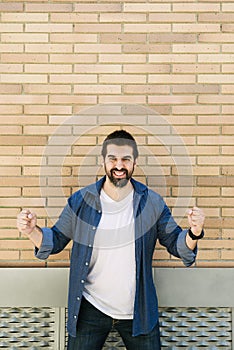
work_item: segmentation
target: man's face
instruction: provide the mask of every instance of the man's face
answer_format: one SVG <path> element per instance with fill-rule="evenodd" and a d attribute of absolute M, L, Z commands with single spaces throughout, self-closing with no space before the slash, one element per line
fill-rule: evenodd
<path fill-rule="evenodd" d="M 132 176 L 134 169 L 135 165 L 135 161 L 133 155 L 133 150 L 131 146 L 126 145 L 120 146 L 112 144 L 107 145 L 107 152 L 106 156 L 104 160 L 104 166 L 106 174 L 111 182 L 113 184 L 117 187 L 124 187 Z"/>

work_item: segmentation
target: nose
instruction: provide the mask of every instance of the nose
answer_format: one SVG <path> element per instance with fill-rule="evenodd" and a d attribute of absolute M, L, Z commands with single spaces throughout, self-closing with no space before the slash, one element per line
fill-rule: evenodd
<path fill-rule="evenodd" d="M 116 160 L 116 165 L 115 165 L 118 170 L 122 169 L 123 167 L 123 162 L 121 158 L 120 158 Z"/>

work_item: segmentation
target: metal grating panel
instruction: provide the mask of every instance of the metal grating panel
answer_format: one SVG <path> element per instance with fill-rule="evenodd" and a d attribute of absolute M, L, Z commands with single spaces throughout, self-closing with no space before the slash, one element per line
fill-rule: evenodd
<path fill-rule="evenodd" d="M 168 308 L 160 309 L 160 322 L 162 346 L 168 350 L 177 350 L 183 349 L 191 350 L 201 349 L 217 350 L 219 349 L 232 350 L 232 312 L 231 308 L 192 308 Z"/>
<path fill-rule="evenodd" d="M 196 350 L 200 349 L 209 350 L 232 350 L 232 308 L 196 308 L 192 307 L 188 308 L 171 308 L 159 308 L 162 349 L 171 350 Z M 103 350 L 126 350 L 118 333 L 114 330 L 112 330 L 109 335 L 104 347 Z"/>
<path fill-rule="evenodd" d="M 15 350 L 23 349 L 40 350 L 44 348 L 50 350 L 54 349 L 55 333 L 55 314 L 54 309 L 50 308 L 0 308 L 0 349 Z"/>

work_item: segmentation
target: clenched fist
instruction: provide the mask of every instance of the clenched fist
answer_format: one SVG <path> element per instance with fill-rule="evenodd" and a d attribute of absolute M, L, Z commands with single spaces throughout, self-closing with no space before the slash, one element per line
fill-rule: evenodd
<path fill-rule="evenodd" d="M 27 209 L 23 209 L 18 215 L 17 218 L 17 227 L 20 232 L 28 236 L 33 232 L 36 227 L 37 222 L 37 218 L 36 214 Z"/>

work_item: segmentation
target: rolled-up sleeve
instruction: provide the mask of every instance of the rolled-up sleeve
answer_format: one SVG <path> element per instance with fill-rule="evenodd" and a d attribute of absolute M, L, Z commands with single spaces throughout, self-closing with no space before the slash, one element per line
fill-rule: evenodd
<path fill-rule="evenodd" d="M 43 237 L 42 242 L 40 249 L 36 248 L 35 249 L 35 255 L 38 259 L 45 260 L 48 258 L 52 251 L 54 246 L 53 241 L 53 230 L 49 228 L 42 228 Z"/>
<path fill-rule="evenodd" d="M 191 266 L 195 261 L 197 253 L 197 247 L 193 250 L 192 250 L 187 246 L 186 241 L 186 236 L 188 231 L 187 229 L 182 231 L 181 231 L 179 235 L 178 234 L 177 245 L 177 249 L 180 256 L 185 266 Z"/>

